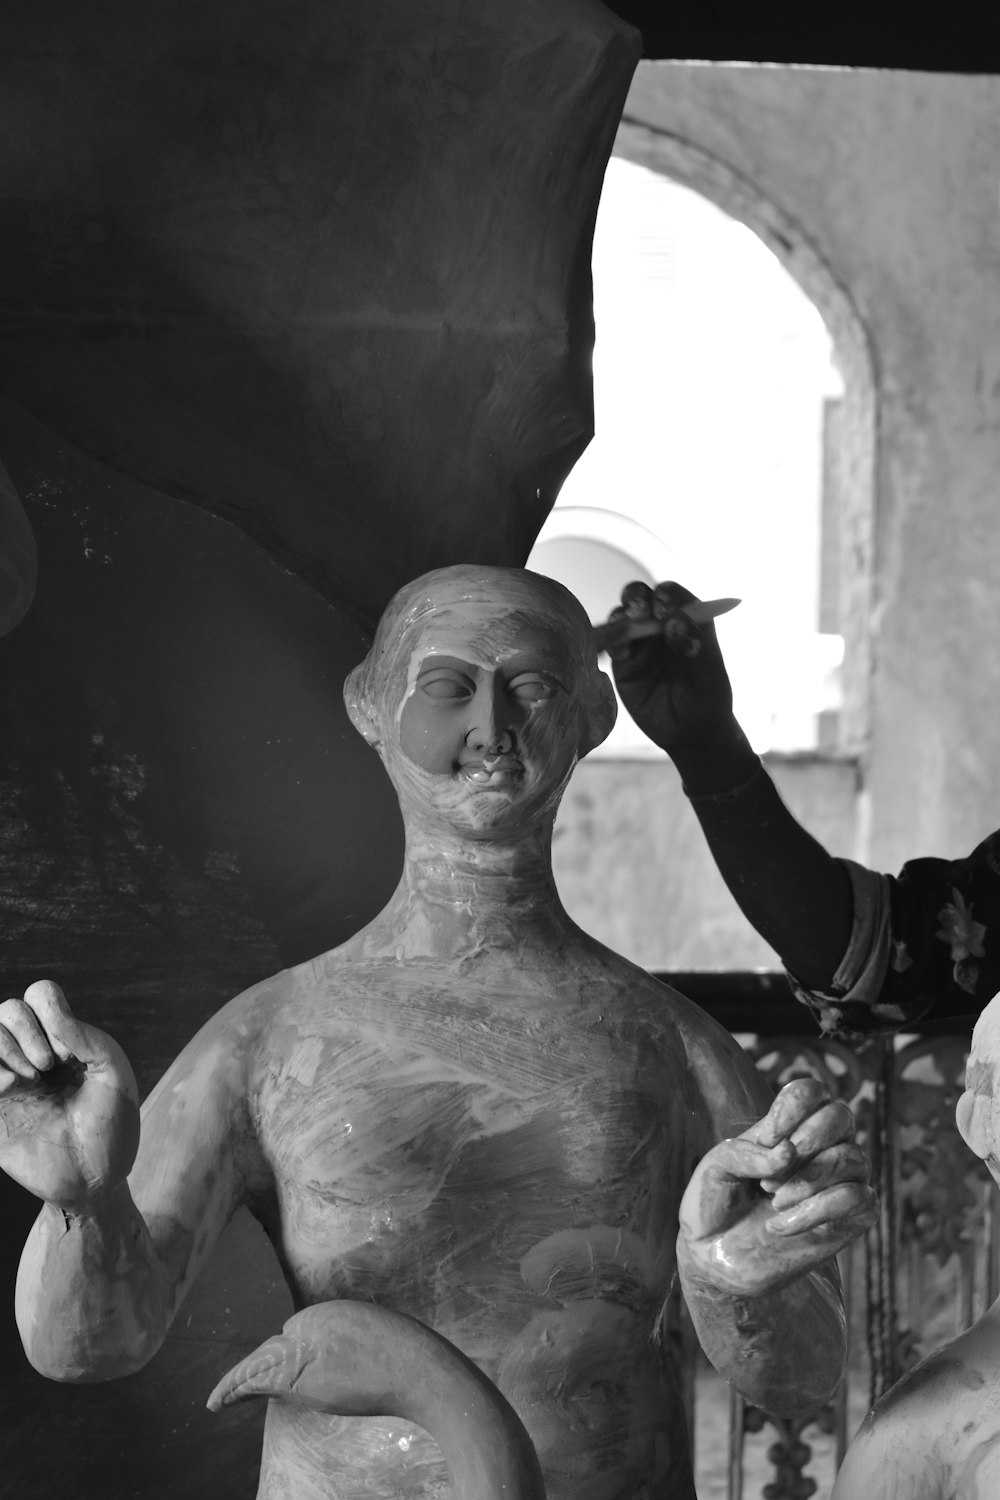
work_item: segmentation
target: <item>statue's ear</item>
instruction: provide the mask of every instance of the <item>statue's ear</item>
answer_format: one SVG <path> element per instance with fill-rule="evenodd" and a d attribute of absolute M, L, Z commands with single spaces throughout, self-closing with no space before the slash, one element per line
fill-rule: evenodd
<path fill-rule="evenodd" d="M 985 1161 L 996 1155 L 996 1144 L 994 1140 L 993 1102 L 991 1094 L 979 1093 L 967 1089 L 961 1095 L 956 1106 L 956 1123 L 959 1131 L 969 1147 L 979 1158 Z"/>
<path fill-rule="evenodd" d="M 613 728 L 616 721 L 618 709 L 616 696 L 610 678 L 602 670 L 597 675 L 600 680 L 598 691 L 590 707 L 583 733 L 583 739 L 579 751 L 580 758 L 605 741 Z"/>
<path fill-rule="evenodd" d="M 353 669 L 346 678 L 344 689 L 344 699 L 347 712 L 352 724 L 370 746 L 378 750 L 381 743 L 380 731 L 373 707 L 363 685 L 363 663 Z"/>

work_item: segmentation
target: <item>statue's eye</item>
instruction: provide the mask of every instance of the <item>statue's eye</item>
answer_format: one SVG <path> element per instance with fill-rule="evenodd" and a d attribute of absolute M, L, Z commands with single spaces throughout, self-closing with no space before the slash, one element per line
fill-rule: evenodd
<path fill-rule="evenodd" d="M 420 676 L 418 684 L 422 693 L 433 700 L 444 701 L 463 701 L 472 697 L 475 691 L 474 684 L 462 674 L 450 669 L 437 669 Z"/>
<path fill-rule="evenodd" d="M 507 693 L 518 702 L 530 704 L 545 701 L 553 697 L 559 686 L 552 679 L 531 673 L 526 673 L 513 678 L 507 685 Z"/>

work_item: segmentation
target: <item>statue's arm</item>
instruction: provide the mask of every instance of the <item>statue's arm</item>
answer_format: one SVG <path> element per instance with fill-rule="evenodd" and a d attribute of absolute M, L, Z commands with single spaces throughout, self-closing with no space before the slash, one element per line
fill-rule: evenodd
<path fill-rule="evenodd" d="M 833 1396 L 846 1368 L 847 1335 L 841 1288 L 834 1263 L 804 1273 L 778 1290 L 744 1295 L 724 1292 L 681 1272 L 685 1299 L 702 1347 L 714 1367 L 749 1403 L 774 1416 L 791 1419 L 818 1410 Z"/>
<path fill-rule="evenodd" d="M 826 1089 L 813 1079 L 797 1079 L 775 1098 L 746 1056 L 726 1037 L 717 1054 L 699 1045 L 694 1060 L 701 1072 L 703 1120 L 716 1141 L 697 1164 L 681 1203 L 677 1255 L 683 1291 L 699 1340 L 712 1363 L 751 1403 L 772 1414 L 789 1417 L 816 1409 L 829 1399 L 843 1375 L 847 1351 L 847 1330 L 835 1254 L 873 1221 L 878 1203 L 867 1183 L 868 1163 L 853 1141 L 853 1118 L 845 1105 L 830 1101 Z"/>
<path fill-rule="evenodd" d="M 140 1130 L 123 1076 L 103 1080 L 110 1103 L 102 1110 L 94 1098 L 101 1086 L 99 1053 L 110 1038 L 77 1022 L 72 1055 L 93 1047 L 82 1082 L 62 1103 L 61 1136 L 51 1098 L 41 1101 L 49 1117 L 31 1119 L 31 1096 L 14 1089 L 30 1126 L 17 1171 L 5 1160 L 5 1168 L 46 1201 L 27 1240 L 20 1263 L 15 1294 L 17 1322 L 28 1359 L 44 1376 L 65 1381 L 96 1381 L 128 1374 L 142 1367 L 160 1347 L 184 1295 L 210 1255 L 226 1223 L 246 1195 L 251 1158 L 241 1082 L 242 1062 L 226 1009 L 193 1040 L 168 1071 L 142 1108 Z M 64 1163 L 47 1175 L 39 1169 L 38 1139 L 63 1147 L 64 1159 L 83 1164 L 76 1180 Z M 140 1137 L 133 1167 L 128 1171 L 137 1128 Z"/>

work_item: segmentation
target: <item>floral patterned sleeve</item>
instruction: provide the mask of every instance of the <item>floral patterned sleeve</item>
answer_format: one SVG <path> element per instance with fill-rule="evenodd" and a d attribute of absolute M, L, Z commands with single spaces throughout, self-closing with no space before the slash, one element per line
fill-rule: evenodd
<path fill-rule="evenodd" d="M 794 993 L 811 1009 L 824 1033 L 845 1037 L 903 1029 L 925 1016 L 977 1014 L 1000 989 L 1000 832 L 994 832 L 964 859 L 920 858 L 907 863 L 896 878 L 876 873 L 845 859 L 854 894 L 854 924 L 848 948 L 827 994 L 809 990 L 788 974 Z"/>

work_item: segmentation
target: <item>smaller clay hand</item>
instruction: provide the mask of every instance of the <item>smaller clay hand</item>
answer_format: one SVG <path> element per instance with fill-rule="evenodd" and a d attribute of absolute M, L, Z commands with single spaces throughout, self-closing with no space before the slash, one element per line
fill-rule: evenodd
<path fill-rule="evenodd" d="M 676 582 L 662 582 L 653 589 L 636 581 L 622 591 L 621 604 L 610 613 L 609 624 L 660 622 L 663 628 L 655 634 L 609 642 L 609 653 L 618 690 L 626 709 L 645 734 L 669 754 L 704 743 L 727 731 L 732 722 L 732 690 L 712 620 L 697 625 L 680 607 L 697 601 L 693 593 Z"/>
<path fill-rule="evenodd" d="M 106 1034 L 74 1017 L 58 984 L 40 980 L 27 988 L 23 999 L 9 999 L 0 1006 L 0 1167 L 34 1195 L 67 1211 L 81 1211 L 126 1179 L 136 1153 L 139 1135 L 138 1095 L 132 1070 L 120 1047 Z"/>
<path fill-rule="evenodd" d="M 768 1113 L 742 1135 L 718 1143 L 698 1164 L 681 1201 L 678 1264 L 686 1281 L 730 1295 L 751 1296 L 771 1291 L 823 1264 L 874 1222 L 878 1212 L 878 1198 L 868 1185 L 869 1163 L 854 1139 L 854 1119 L 846 1103 L 830 1100 L 827 1089 L 815 1079 L 796 1079 L 781 1090 Z"/>

